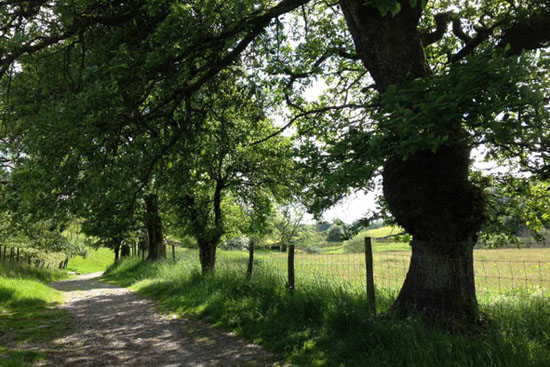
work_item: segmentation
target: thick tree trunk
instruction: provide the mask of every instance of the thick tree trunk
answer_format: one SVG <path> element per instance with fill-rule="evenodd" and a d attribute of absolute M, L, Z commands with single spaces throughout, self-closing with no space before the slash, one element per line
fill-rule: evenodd
<path fill-rule="evenodd" d="M 157 197 L 155 194 L 150 194 L 145 197 L 146 209 L 146 223 L 148 238 L 148 243 L 149 251 L 147 259 L 154 261 L 166 258 L 166 252 L 164 248 L 163 242 L 162 223 L 158 208 Z"/>
<path fill-rule="evenodd" d="M 214 227 L 212 231 L 204 237 L 199 236 L 198 242 L 199 248 L 199 256 L 203 273 L 213 272 L 215 268 L 217 246 L 223 234 L 222 214 L 221 205 L 222 192 L 224 188 L 224 184 L 220 177 L 216 182 L 216 186 L 213 199 L 214 219 Z M 198 226 L 207 227 L 206 223 L 195 223 Z M 189 202 L 194 204 L 194 199 Z"/>
<path fill-rule="evenodd" d="M 399 314 L 419 313 L 423 316 L 436 321 L 450 329 L 457 330 L 467 328 L 478 321 L 478 310 L 473 272 L 472 244 L 467 242 L 462 244 L 424 243 L 417 243 L 413 241 L 411 263 L 405 282 L 396 301 L 392 307 L 392 312 Z"/>
<path fill-rule="evenodd" d="M 130 247 L 126 244 L 121 246 L 121 258 L 127 257 L 130 256 L 131 252 L 130 251 Z"/>
<path fill-rule="evenodd" d="M 476 323 L 478 314 L 473 269 L 473 243 L 484 220 L 485 203 L 481 190 L 474 186 L 468 179 L 470 153 L 467 136 L 460 124 L 460 115 L 455 122 L 442 130 L 449 136 L 447 144 L 434 151 L 418 151 L 403 161 L 401 154 L 387 160 L 383 168 L 384 195 L 389 208 L 398 223 L 413 236 L 411 265 L 401 292 L 392 308 L 392 312 L 407 315 L 419 312 L 431 320 L 442 321 L 451 318 L 451 324 L 467 324 Z M 411 7 L 409 0 L 400 0 L 402 10 L 395 16 L 389 15 L 382 17 L 379 11 L 362 0 L 341 0 L 341 5 L 356 47 L 357 53 L 375 81 L 378 90 L 383 93 L 393 84 L 398 86 L 411 80 L 428 76 L 430 72 L 417 26 L 422 12 L 420 7 Z"/>
<path fill-rule="evenodd" d="M 199 257 L 201 265 L 202 273 L 204 274 L 213 272 L 215 268 L 216 256 L 217 241 L 201 240 L 198 241 L 199 249 Z"/>
<path fill-rule="evenodd" d="M 481 190 L 468 181 L 469 151 L 463 144 L 457 143 L 453 146 L 442 146 L 434 153 L 425 151 L 416 153 L 404 162 L 396 158 L 387 162 L 384 168 L 384 193 L 388 206 L 400 225 L 413 236 L 411 265 L 402 289 L 392 309 L 395 313 L 404 313 L 419 312 L 430 318 L 442 322 L 454 329 L 477 323 L 478 311 L 475 290 L 473 262 L 473 245 L 477 239 L 477 234 L 485 218 L 485 201 Z"/>

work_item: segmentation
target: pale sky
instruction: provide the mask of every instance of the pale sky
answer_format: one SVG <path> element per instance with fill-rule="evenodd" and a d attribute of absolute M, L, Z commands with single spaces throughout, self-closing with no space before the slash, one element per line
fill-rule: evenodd
<path fill-rule="evenodd" d="M 369 210 L 374 211 L 377 206 L 375 202 L 375 193 L 366 193 L 363 191 L 351 195 L 344 199 L 341 203 L 326 211 L 323 216 L 323 219 L 330 222 L 337 218 L 349 224 L 358 219 L 365 217 Z"/>

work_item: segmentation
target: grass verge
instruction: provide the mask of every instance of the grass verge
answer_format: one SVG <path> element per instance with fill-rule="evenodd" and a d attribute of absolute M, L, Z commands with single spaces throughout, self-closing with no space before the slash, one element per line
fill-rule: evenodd
<path fill-rule="evenodd" d="M 358 288 L 334 281 L 324 281 L 320 278 L 301 281 L 302 286 L 291 294 L 284 289 L 284 280 L 266 269 L 258 268 L 251 279 L 247 279 L 242 272 L 219 268 L 214 275 L 200 276 L 195 260 L 154 264 L 133 259 L 129 259 L 108 270 L 105 279 L 123 286 L 130 286 L 156 302 L 163 311 L 197 316 L 225 330 L 230 330 L 279 354 L 295 366 L 378 366 L 448 366 L 452 367 L 477 366 L 550 366 L 550 311 L 545 300 L 534 299 L 516 304 L 497 302 L 484 306 L 484 311 L 494 320 L 485 334 L 473 337 L 451 335 L 426 327 L 414 319 L 402 320 L 367 316 L 363 291 Z M 380 309 L 385 309 L 391 302 L 391 296 L 382 292 L 377 295 Z"/>
<path fill-rule="evenodd" d="M 26 266 L 0 263 L 0 336 L 0 367 L 18 367 L 31 366 L 35 362 L 44 358 L 43 352 L 28 349 L 30 345 L 49 341 L 63 335 L 70 324 L 70 318 L 67 312 L 51 307 L 62 301 L 62 293 L 49 287 L 44 283 L 64 279 L 68 276 L 62 271 L 38 269 Z"/>

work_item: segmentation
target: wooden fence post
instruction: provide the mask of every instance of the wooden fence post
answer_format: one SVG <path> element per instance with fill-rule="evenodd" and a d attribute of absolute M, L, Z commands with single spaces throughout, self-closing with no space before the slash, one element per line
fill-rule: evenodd
<path fill-rule="evenodd" d="M 7 245 L 4 245 L 3 258 L 5 261 L 7 258 Z"/>
<path fill-rule="evenodd" d="M 295 275 L 294 262 L 294 258 L 295 246 L 293 245 L 289 245 L 288 248 L 288 287 L 291 292 L 294 291 L 295 287 Z"/>
<path fill-rule="evenodd" d="M 371 237 L 365 237 L 365 250 L 366 272 L 366 283 L 367 299 L 369 311 L 373 314 L 377 313 L 376 312 L 375 303 L 374 275 L 373 274 L 373 265 L 372 246 Z"/>
<path fill-rule="evenodd" d="M 252 274 L 253 270 L 254 256 L 254 250 L 255 244 L 253 240 L 250 240 L 249 243 L 249 255 L 247 271 L 247 277 L 250 278 Z"/>
<path fill-rule="evenodd" d="M 170 245 L 172 246 L 172 255 L 173 261 L 177 261 L 176 260 L 175 245 L 174 244 Z"/>

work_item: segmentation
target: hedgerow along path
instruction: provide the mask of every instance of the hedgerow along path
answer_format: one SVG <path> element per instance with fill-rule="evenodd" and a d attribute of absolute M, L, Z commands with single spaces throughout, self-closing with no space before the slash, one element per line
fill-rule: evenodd
<path fill-rule="evenodd" d="M 53 342 L 46 357 L 45 366 L 60 367 L 77 366 L 81 367 L 122 366 L 142 367 L 149 366 L 162 367 L 195 366 L 199 367 L 230 366 L 239 367 L 282 366 L 273 354 L 256 345 L 247 343 L 233 335 L 222 332 L 199 321 L 162 315 L 155 312 L 153 303 L 139 297 L 134 291 L 97 281 L 100 273 L 80 275 L 74 279 L 52 283 L 51 286 L 65 293 L 66 302 L 61 307 L 72 314 L 74 326 L 70 334 Z"/>

